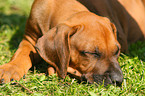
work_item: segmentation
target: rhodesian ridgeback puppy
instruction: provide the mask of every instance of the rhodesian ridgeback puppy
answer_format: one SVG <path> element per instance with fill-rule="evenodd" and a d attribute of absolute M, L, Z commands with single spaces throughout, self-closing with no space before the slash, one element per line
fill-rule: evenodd
<path fill-rule="evenodd" d="M 128 45 L 135 42 L 139 40 L 145 40 L 145 4 L 145 0 L 77 0 L 79 1 L 84 5 L 91 11 L 101 16 L 108 17 L 115 25 L 117 29 L 117 34 L 118 40 L 121 45 L 121 51 L 123 52 L 127 52 L 128 50 Z"/>
<path fill-rule="evenodd" d="M 38 62 L 41 57 L 50 65 L 48 69 L 49 75 L 57 73 L 59 77 L 64 78 L 69 73 L 73 75 L 82 80 L 86 80 L 90 83 L 95 83 L 93 82 L 102 83 L 104 79 L 104 85 L 113 84 L 115 80 L 117 83 L 121 83 L 123 79 L 122 71 L 117 60 L 120 53 L 120 45 L 117 40 L 116 31 L 116 27 L 112 24 L 108 18 L 95 15 L 94 13 L 89 12 L 87 8 L 75 0 L 35 0 L 32 6 L 32 9 L 26 25 L 25 34 L 23 39 L 20 44 L 18 49 L 14 55 L 9 63 L 0 66 L 0 79 L 3 83 L 11 81 L 12 79 L 16 80 L 20 80 L 27 72 L 31 67 L 33 62 Z"/>

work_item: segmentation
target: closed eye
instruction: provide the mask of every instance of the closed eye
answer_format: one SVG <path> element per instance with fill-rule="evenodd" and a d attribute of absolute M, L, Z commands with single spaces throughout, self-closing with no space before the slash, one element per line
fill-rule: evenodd
<path fill-rule="evenodd" d="M 82 51 L 81 53 L 85 55 L 85 54 L 89 54 L 93 55 L 98 58 L 101 57 L 101 54 L 96 52 L 90 52 Z"/>

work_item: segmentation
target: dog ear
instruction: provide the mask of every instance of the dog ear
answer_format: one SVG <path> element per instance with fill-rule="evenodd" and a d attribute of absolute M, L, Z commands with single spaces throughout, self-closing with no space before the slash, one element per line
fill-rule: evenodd
<path fill-rule="evenodd" d="M 70 35 L 74 34 L 75 30 L 72 28 L 64 24 L 60 24 L 62 25 L 58 25 L 58 26 L 53 28 L 45 34 L 40 38 L 38 40 L 36 44 L 36 49 L 42 58 L 48 63 L 54 67 L 55 67 L 57 72 L 60 77 L 65 78 L 65 77 L 67 73 L 67 69 L 69 65 L 70 57 L 70 44 L 69 39 Z"/>
<path fill-rule="evenodd" d="M 115 38 L 117 41 L 117 31 L 116 26 L 112 23 L 111 22 L 111 27 L 112 27 Z"/>

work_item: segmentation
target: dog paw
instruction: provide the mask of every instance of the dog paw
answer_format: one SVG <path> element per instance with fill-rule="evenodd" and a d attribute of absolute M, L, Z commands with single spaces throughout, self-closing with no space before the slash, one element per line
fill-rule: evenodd
<path fill-rule="evenodd" d="M 1 65 L 0 68 L 0 83 L 7 83 L 14 80 L 20 80 L 24 75 L 24 70 L 23 69 L 18 67 L 17 65 L 13 65 L 8 63 L 8 64 Z"/>
<path fill-rule="evenodd" d="M 47 72 L 49 76 L 55 74 L 56 73 L 57 75 L 57 73 L 54 67 L 53 67 L 49 65 L 47 69 Z"/>

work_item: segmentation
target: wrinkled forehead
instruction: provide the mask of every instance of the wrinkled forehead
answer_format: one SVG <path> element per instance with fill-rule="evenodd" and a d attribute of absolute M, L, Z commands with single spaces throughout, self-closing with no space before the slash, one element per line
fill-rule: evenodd
<path fill-rule="evenodd" d="M 74 39 L 76 47 L 81 48 L 83 48 L 78 50 L 87 50 L 94 51 L 98 46 L 99 50 L 105 50 L 106 48 L 110 48 L 110 49 L 115 46 L 116 46 L 116 42 L 117 44 L 115 37 L 113 33 L 113 31 L 111 27 L 111 25 L 106 26 L 106 25 L 96 23 L 96 25 L 86 26 L 85 26 L 83 31 L 79 32 L 76 35 L 75 33 L 75 37 Z"/>

